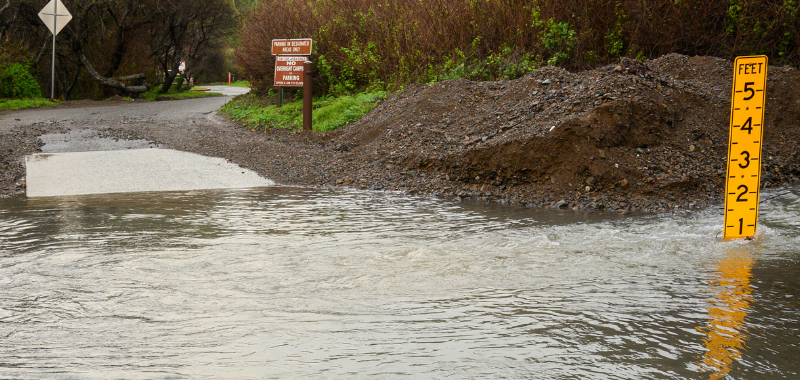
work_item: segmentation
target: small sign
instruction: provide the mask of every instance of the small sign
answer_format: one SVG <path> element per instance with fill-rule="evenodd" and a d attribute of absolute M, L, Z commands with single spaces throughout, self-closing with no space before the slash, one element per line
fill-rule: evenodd
<path fill-rule="evenodd" d="M 72 16 L 60 0 L 51 0 L 38 14 L 40 18 L 48 28 L 52 34 L 57 35 L 72 18 Z"/>
<path fill-rule="evenodd" d="M 734 68 L 727 168 L 725 195 L 725 211 L 724 238 L 751 237 L 755 235 L 758 215 L 763 128 L 768 58 L 763 56 L 738 56 L 734 63 Z"/>
<path fill-rule="evenodd" d="M 277 87 L 303 87 L 304 77 L 303 63 L 307 60 L 307 57 L 301 56 L 276 56 L 275 68 L 274 85 Z"/>
<path fill-rule="evenodd" d="M 312 49 L 312 38 L 304 38 L 302 39 L 276 39 L 272 40 L 272 55 L 311 55 Z"/>
<path fill-rule="evenodd" d="M 186 68 L 186 64 L 185 61 L 181 61 L 180 65 L 179 66 L 179 71 L 183 72 L 183 70 L 184 72 Z"/>

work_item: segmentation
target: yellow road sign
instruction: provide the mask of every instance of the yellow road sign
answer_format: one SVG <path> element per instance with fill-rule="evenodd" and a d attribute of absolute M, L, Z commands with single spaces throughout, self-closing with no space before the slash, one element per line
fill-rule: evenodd
<path fill-rule="evenodd" d="M 727 168 L 725 195 L 725 211 L 724 238 L 752 237 L 756 231 L 758 214 L 764 111 L 765 102 L 767 69 L 768 60 L 766 56 L 742 56 L 735 59 L 734 68 Z"/>

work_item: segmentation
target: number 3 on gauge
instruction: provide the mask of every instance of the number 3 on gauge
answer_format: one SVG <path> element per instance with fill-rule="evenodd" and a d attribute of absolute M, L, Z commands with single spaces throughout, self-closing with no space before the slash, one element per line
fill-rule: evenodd
<path fill-rule="evenodd" d="M 738 166 L 743 169 L 748 167 L 750 163 L 750 155 L 748 151 L 743 151 L 740 155 L 744 156 L 743 160 L 745 161 L 744 165 L 740 163 Z"/>

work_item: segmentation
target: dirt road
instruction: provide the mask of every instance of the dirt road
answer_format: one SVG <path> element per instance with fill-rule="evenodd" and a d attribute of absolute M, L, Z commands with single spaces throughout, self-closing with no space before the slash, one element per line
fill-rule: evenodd
<path fill-rule="evenodd" d="M 40 136 L 46 135 L 51 137 L 55 134 L 64 141 L 54 141 L 58 151 L 74 151 L 120 149 L 144 146 L 158 146 L 202 154 L 208 156 L 225 158 L 244 167 L 259 168 L 258 172 L 264 177 L 279 176 L 264 165 L 258 165 L 264 156 L 273 152 L 287 153 L 289 148 L 265 141 L 263 137 L 252 133 L 248 130 L 229 122 L 214 112 L 232 97 L 210 97 L 188 100 L 152 102 L 110 101 L 99 102 L 85 101 L 69 102 L 60 108 L 28 110 L 0 113 L 0 195 L 7 196 L 24 194 L 24 171 L 23 156 L 41 151 L 42 142 Z M 109 139 L 139 143 L 109 143 Z"/>
<path fill-rule="evenodd" d="M 548 66 L 514 81 L 478 82 L 455 80 L 428 85 L 414 85 L 392 96 L 360 120 L 330 133 L 295 133 L 285 130 L 253 131 L 230 122 L 213 112 L 231 98 L 227 97 L 161 102 L 76 102 L 60 108 L 0 114 L 0 187 L 4 196 L 24 193 L 22 157 L 40 149 L 39 135 L 80 130 L 84 135 L 151 142 L 159 146 L 228 159 L 280 184 L 353 187 L 378 191 L 391 190 L 505 204 L 592 211 L 605 209 L 617 212 L 690 210 L 721 204 L 725 173 L 732 70 L 732 62 L 710 57 L 688 57 L 674 54 L 646 62 L 624 59 L 620 64 L 574 73 Z M 800 131 L 800 74 L 796 68 L 770 66 L 767 89 L 762 170 L 762 188 L 776 187 L 799 181 L 800 159 L 796 149 Z"/>

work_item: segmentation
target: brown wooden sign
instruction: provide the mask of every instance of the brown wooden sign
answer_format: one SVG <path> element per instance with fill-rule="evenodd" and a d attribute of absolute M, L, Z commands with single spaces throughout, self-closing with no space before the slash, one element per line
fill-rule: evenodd
<path fill-rule="evenodd" d="M 312 38 L 304 38 L 302 39 L 276 39 L 272 40 L 272 55 L 311 55 L 312 47 Z"/>
<path fill-rule="evenodd" d="M 274 85 L 277 87 L 303 87 L 304 78 L 303 63 L 309 58 L 302 56 L 276 56 L 275 68 Z"/>

